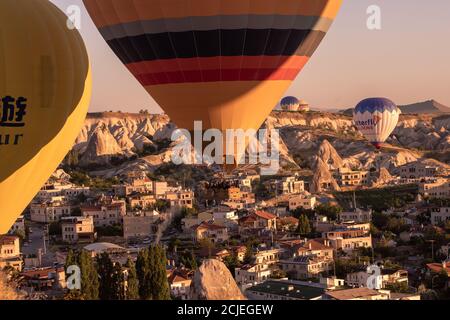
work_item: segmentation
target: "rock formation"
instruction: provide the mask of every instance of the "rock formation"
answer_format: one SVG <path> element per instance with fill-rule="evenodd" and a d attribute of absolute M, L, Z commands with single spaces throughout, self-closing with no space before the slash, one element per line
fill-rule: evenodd
<path fill-rule="evenodd" d="M 319 193 L 327 189 L 338 191 L 340 190 L 340 188 L 329 169 L 327 164 L 320 158 L 318 156 L 316 163 L 313 177 L 311 185 L 311 192 L 315 193 Z"/>
<path fill-rule="evenodd" d="M 191 300 L 246 300 L 246 299 L 236 284 L 236 283 L 227 267 L 221 261 L 214 259 L 209 259 L 204 261 L 197 271 L 195 273 L 191 284 L 190 297 Z"/>
<path fill-rule="evenodd" d="M 372 182 L 372 187 L 376 187 L 385 185 L 394 179 L 386 168 L 381 168 L 378 173 L 378 175 Z"/>
<path fill-rule="evenodd" d="M 323 163 L 330 165 L 333 169 L 338 169 L 342 167 L 343 167 L 344 163 L 342 159 L 339 155 L 336 150 L 331 144 L 327 139 L 323 140 L 319 148 L 318 152 L 317 157 L 321 159 Z"/>

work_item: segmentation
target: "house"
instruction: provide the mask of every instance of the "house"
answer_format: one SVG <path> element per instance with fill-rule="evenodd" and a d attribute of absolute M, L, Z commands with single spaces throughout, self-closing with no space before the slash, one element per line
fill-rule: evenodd
<path fill-rule="evenodd" d="M 365 230 L 351 229 L 345 229 L 343 230 L 334 230 L 324 233 L 323 236 L 325 239 L 329 240 L 330 245 L 336 250 L 342 250 L 347 253 L 349 253 L 356 249 L 361 248 L 372 248 L 372 238 L 370 232 Z"/>
<path fill-rule="evenodd" d="M 278 195 L 281 194 L 285 195 L 290 194 L 297 194 L 301 193 L 305 191 L 305 185 L 304 181 L 300 179 L 298 175 L 284 177 L 280 180 L 275 182 L 275 186 L 273 187 L 277 192 Z"/>
<path fill-rule="evenodd" d="M 289 210 L 292 211 L 298 209 L 296 208 L 301 208 L 309 210 L 311 210 L 315 208 L 317 202 L 316 197 L 310 194 L 311 193 L 304 192 L 304 193 L 293 196 L 289 198 Z"/>
<path fill-rule="evenodd" d="M 343 212 L 339 214 L 339 220 L 343 222 L 350 221 L 352 221 L 358 223 L 370 223 L 372 219 L 372 210 L 371 210 L 353 209 L 355 210 Z"/>
<path fill-rule="evenodd" d="M 157 200 L 153 194 L 135 194 L 127 197 L 127 200 L 131 209 L 133 210 L 138 209 L 144 210 L 149 209 L 155 204 Z"/>
<path fill-rule="evenodd" d="M 233 252 L 237 257 L 238 261 L 243 262 L 245 257 L 245 255 L 247 251 L 247 247 L 243 245 L 239 245 L 231 248 Z"/>
<path fill-rule="evenodd" d="M 450 198 L 450 180 L 447 178 L 436 178 L 434 179 L 427 179 L 419 183 L 419 192 L 422 196 L 430 198 Z"/>
<path fill-rule="evenodd" d="M 277 219 L 277 227 L 279 231 L 289 231 L 293 232 L 293 231 L 297 230 L 299 219 L 296 218 L 291 216 L 285 216 L 287 217 L 282 217 Z"/>
<path fill-rule="evenodd" d="M 271 266 L 277 264 L 280 260 L 282 256 L 285 252 L 285 249 L 279 248 L 266 248 L 262 249 L 259 249 L 255 252 L 254 257 L 254 263 L 258 265 L 266 265 Z"/>
<path fill-rule="evenodd" d="M 92 206 L 84 206 L 80 208 L 83 216 L 86 217 L 92 217 L 94 222 L 94 227 L 105 227 L 109 226 L 122 224 L 122 219 L 126 212 L 126 206 L 125 201 L 121 200 L 113 200 L 108 204 L 100 204 Z"/>
<path fill-rule="evenodd" d="M 271 277 L 273 271 L 268 265 L 260 264 L 247 264 L 239 268 L 235 268 L 235 278 L 236 282 L 242 289 L 246 289 L 248 286 L 252 286 L 258 284 L 267 280 Z"/>
<path fill-rule="evenodd" d="M 434 177 L 439 174 L 441 170 L 439 165 L 430 163 L 424 163 L 417 161 L 408 163 L 399 167 L 400 173 L 400 177 L 403 178 L 416 179 L 428 177 Z"/>
<path fill-rule="evenodd" d="M 235 208 L 241 209 L 248 208 L 255 204 L 256 201 L 255 194 L 251 192 L 247 191 L 243 191 L 238 188 L 233 187 L 228 189 L 228 198 L 225 200 L 223 202 Z"/>
<path fill-rule="evenodd" d="M 96 235 L 94 231 L 94 225 L 93 218 L 90 216 L 86 217 L 65 217 L 61 219 L 62 236 L 62 240 L 67 243 L 90 243 L 95 241 Z"/>
<path fill-rule="evenodd" d="M 69 216 L 71 213 L 71 206 L 63 201 L 48 201 L 46 202 L 38 203 L 34 203 L 30 205 L 30 217 L 31 221 L 35 222 L 44 223 L 50 223 L 59 221 L 63 216 Z"/>
<path fill-rule="evenodd" d="M 197 226 L 193 226 L 194 234 L 194 241 L 200 241 L 205 239 L 209 239 L 212 243 L 219 243 L 227 241 L 229 238 L 227 228 L 210 222 L 203 222 Z"/>
<path fill-rule="evenodd" d="M 222 260 L 227 257 L 232 253 L 226 249 L 215 248 L 211 247 L 207 247 L 205 246 L 195 251 L 195 256 L 201 259 L 201 260 L 206 259 L 216 259 L 220 261 L 224 261 Z"/>
<path fill-rule="evenodd" d="M 22 215 L 18 217 L 13 225 L 10 229 L 8 233 L 10 234 L 14 234 L 18 232 L 24 234 L 25 234 L 25 220 L 23 215 Z"/>
<path fill-rule="evenodd" d="M 193 208 L 194 200 L 194 194 L 192 191 L 186 190 L 179 190 L 175 191 L 167 191 L 164 195 L 164 199 L 168 200 L 170 202 L 170 206 L 173 207 L 180 207 Z"/>
<path fill-rule="evenodd" d="M 305 282 L 271 279 L 252 287 L 248 288 L 245 293 L 249 300 L 320 300 L 326 289 L 322 285 Z"/>
<path fill-rule="evenodd" d="M 46 268 L 42 268 L 25 271 L 21 273 L 25 285 L 32 288 L 37 291 L 44 291 L 52 289 L 55 290 L 61 290 L 66 288 L 66 284 L 65 271 L 64 267 L 48 267 Z"/>
<path fill-rule="evenodd" d="M 63 201 L 65 197 L 64 190 L 74 187 L 75 186 L 71 184 L 53 183 L 47 183 L 40 189 L 35 197 L 36 202 L 46 202 L 56 200 L 60 199 L 58 200 Z"/>
<path fill-rule="evenodd" d="M 20 241 L 19 237 L 11 235 L 0 235 L 0 270 L 6 267 L 12 267 L 20 272 L 22 269 L 22 261 L 20 249 Z"/>
<path fill-rule="evenodd" d="M 301 256 L 312 256 L 312 255 L 326 259 L 333 260 L 333 256 L 334 252 L 333 247 L 331 247 L 329 241 L 325 239 L 312 239 L 300 244 L 294 246 L 292 250 L 294 257 Z"/>
<path fill-rule="evenodd" d="M 434 225 L 439 225 L 444 224 L 448 221 L 450 221 L 450 207 L 437 207 L 431 209 L 431 223 Z"/>
<path fill-rule="evenodd" d="M 370 176 L 370 172 L 365 170 L 353 170 L 346 168 L 340 168 L 334 172 L 334 177 L 337 183 L 341 187 L 346 187 L 365 186 L 369 185 L 371 181 Z"/>
<path fill-rule="evenodd" d="M 388 287 L 389 285 L 405 283 L 404 284 L 408 285 L 408 271 L 404 270 L 396 270 L 381 268 L 380 281 L 381 289 Z M 353 287 L 367 287 L 369 277 L 371 276 L 372 272 L 368 272 L 370 271 L 367 266 L 362 266 L 359 271 L 352 272 L 347 274 L 346 281 L 347 285 Z"/>
<path fill-rule="evenodd" d="M 132 178 L 128 179 L 127 183 L 122 184 L 113 186 L 114 194 L 119 197 L 125 197 L 129 195 L 134 193 L 141 194 L 148 194 L 150 193 L 155 195 L 154 191 L 154 184 L 151 180 L 146 177 L 142 177 Z"/>
<path fill-rule="evenodd" d="M 349 289 L 330 291 L 326 292 L 323 296 L 323 300 L 390 300 L 390 292 L 386 290 L 375 290 L 367 288 L 352 288 L 354 289 Z"/>
<path fill-rule="evenodd" d="M 198 225 L 206 221 L 213 221 L 213 213 L 209 211 L 203 211 L 205 212 L 201 212 L 196 215 L 183 218 L 181 221 L 182 228 L 185 233 L 187 233 L 191 232 L 193 227 Z"/>
<path fill-rule="evenodd" d="M 86 197 L 90 195 L 90 187 L 80 186 L 76 186 L 74 185 L 70 187 L 63 190 L 63 195 L 70 199 L 74 199 L 82 195 L 86 196 Z"/>
<path fill-rule="evenodd" d="M 281 260 L 279 264 L 281 269 L 291 278 L 296 280 L 305 279 L 319 278 L 323 273 L 328 273 L 332 269 L 333 265 L 333 260 L 329 259 L 325 257 L 321 257 L 314 255 L 306 255 L 304 256 L 299 256 L 286 260 Z"/>
<path fill-rule="evenodd" d="M 176 269 L 170 271 L 168 275 L 168 280 L 170 287 L 171 295 L 178 299 L 185 300 L 189 299 L 190 288 L 192 280 L 191 281 L 191 276 L 188 272 L 184 272 L 180 270 Z"/>
<path fill-rule="evenodd" d="M 154 211 L 149 211 L 131 212 L 126 214 L 128 215 L 123 216 L 123 236 L 125 239 L 136 238 L 142 238 L 147 237 L 154 234 L 158 231 L 158 223 L 160 220 L 161 216 L 158 212 L 153 210 Z"/>
<path fill-rule="evenodd" d="M 251 229 L 259 229 L 272 230 L 276 230 L 276 224 L 277 216 L 271 213 L 264 211 L 257 210 L 251 213 L 245 217 L 239 219 L 239 224 L 240 230 Z"/>

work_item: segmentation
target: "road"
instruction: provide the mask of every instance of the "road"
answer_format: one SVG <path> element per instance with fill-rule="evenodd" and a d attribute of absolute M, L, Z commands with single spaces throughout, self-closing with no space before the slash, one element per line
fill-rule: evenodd
<path fill-rule="evenodd" d="M 33 233 L 29 233 L 29 237 L 26 244 L 22 245 L 22 252 L 24 256 L 33 255 L 38 255 L 38 250 L 41 249 L 43 254 L 42 261 L 43 266 L 52 266 L 55 258 L 55 255 L 48 250 L 48 239 L 47 242 L 47 253 L 48 254 L 44 255 L 44 241 L 43 239 L 45 226 L 43 224 L 31 223 L 29 225 Z"/>

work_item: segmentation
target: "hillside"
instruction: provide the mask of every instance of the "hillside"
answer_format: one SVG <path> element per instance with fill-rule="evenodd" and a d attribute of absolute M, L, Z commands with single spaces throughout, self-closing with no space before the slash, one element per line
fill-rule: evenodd
<path fill-rule="evenodd" d="M 450 108 L 434 100 L 430 100 L 422 102 L 407 105 L 399 106 L 399 107 L 404 115 L 412 114 L 421 115 L 427 114 L 434 115 L 450 113 Z M 343 110 L 338 112 L 342 114 L 348 116 L 353 116 L 353 108 Z"/>
<path fill-rule="evenodd" d="M 450 113 L 450 108 L 434 100 L 428 100 L 428 101 L 416 103 L 399 107 L 402 111 L 402 113 L 407 114 L 433 114 L 446 113 Z"/>
<path fill-rule="evenodd" d="M 299 113 L 274 111 L 265 122 L 264 127 L 279 129 L 281 138 L 280 145 L 281 167 L 286 170 L 301 170 L 316 174 L 318 180 L 330 180 L 327 171 L 331 163 L 334 168 L 342 167 L 370 169 L 375 166 L 386 168 L 388 172 L 395 173 L 397 167 L 412 161 L 423 161 L 430 157 L 446 162 L 450 149 L 450 115 L 402 115 L 399 124 L 381 153 L 375 151 L 356 130 L 352 123 L 351 117 L 341 114 L 322 112 Z M 170 164 L 174 144 L 169 140 L 175 127 L 166 115 L 111 113 L 96 113 L 88 116 L 71 152 L 66 159 L 66 164 L 75 167 L 81 167 L 96 175 L 111 177 L 123 174 L 131 170 L 153 171 L 165 164 Z M 247 165 L 248 168 L 257 169 L 258 165 Z"/>

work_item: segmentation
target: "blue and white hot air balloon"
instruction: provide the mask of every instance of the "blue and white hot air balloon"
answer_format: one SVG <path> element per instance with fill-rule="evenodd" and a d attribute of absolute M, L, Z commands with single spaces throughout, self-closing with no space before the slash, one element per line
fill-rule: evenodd
<path fill-rule="evenodd" d="M 394 130 L 398 122 L 401 111 L 394 102 L 385 98 L 370 98 L 362 101 L 355 107 L 353 114 L 353 120 L 356 127 L 367 139 L 371 143 L 378 149 L 380 149 L 382 144 L 387 140 L 389 136 Z"/>
<path fill-rule="evenodd" d="M 292 96 L 288 96 L 283 98 L 280 103 L 282 110 L 291 111 L 298 111 L 300 107 L 300 102 L 298 98 Z"/>

